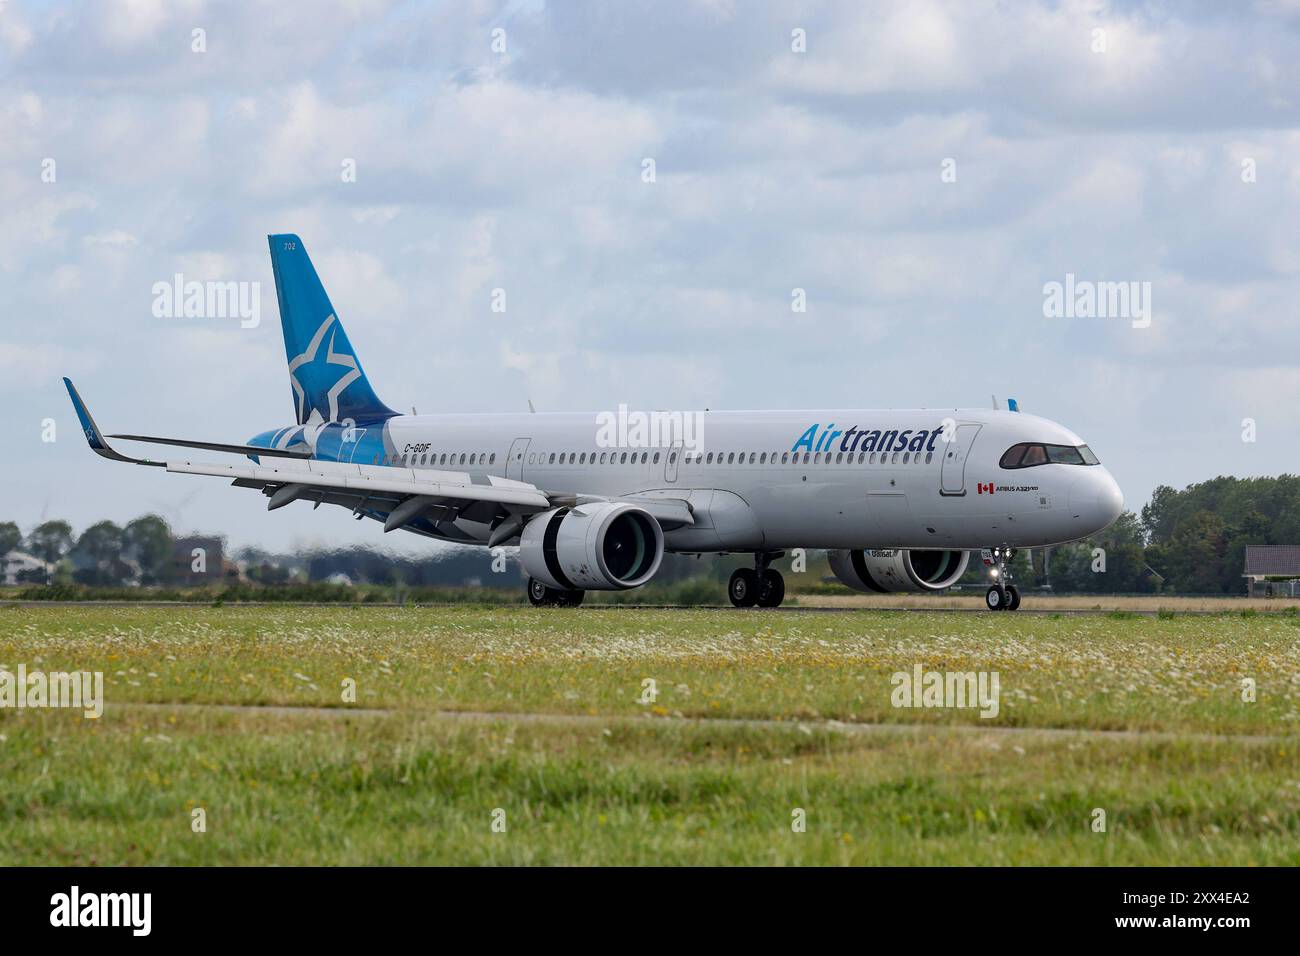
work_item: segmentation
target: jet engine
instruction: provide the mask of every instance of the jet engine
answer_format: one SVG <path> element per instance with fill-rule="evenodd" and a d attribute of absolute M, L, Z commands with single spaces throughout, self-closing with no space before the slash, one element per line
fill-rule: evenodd
<path fill-rule="evenodd" d="M 942 590 L 954 585 L 966 570 L 971 552 L 960 550 L 900 550 L 833 550 L 828 553 L 829 563 L 839 581 L 856 591 L 881 593 L 902 592 L 930 592 Z"/>
<path fill-rule="evenodd" d="M 664 552 L 664 536 L 658 521 L 644 509 L 630 503 L 600 502 L 570 508 L 562 507 L 535 515 L 524 527 L 520 540 L 519 560 L 528 574 L 551 587 L 567 590 L 625 590 L 645 584 L 658 571 Z"/>

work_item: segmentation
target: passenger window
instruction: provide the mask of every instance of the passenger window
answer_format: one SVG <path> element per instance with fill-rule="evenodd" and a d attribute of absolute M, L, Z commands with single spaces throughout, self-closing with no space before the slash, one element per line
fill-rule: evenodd
<path fill-rule="evenodd" d="M 465 453 L 461 453 L 459 463 L 463 465 L 466 463 L 466 457 Z"/>
<path fill-rule="evenodd" d="M 658 464 L 660 460 L 660 452 L 656 451 L 653 455 L 653 463 Z"/>
<path fill-rule="evenodd" d="M 677 455 L 678 454 L 674 451 L 670 453 L 668 461 L 671 464 L 676 462 Z"/>
<path fill-rule="evenodd" d="M 781 463 L 784 464 L 788 463 L 789 457 L 789 453 L 782 453 L 781 458 Z"/>
<path fill-rule="evenodd" d="M 902 459 L 903 464 L 908 464 L 910 457 L 910 452 L 904 452 Z"/>
<path fill-rule="evenodd" d="M 494 465 L 495 461 L 495 452 L 490 455 L 489 463 L 490 465 Z"/>
<path fill-rule="evenodd" d="M 762 453 L 759 460 L 759 464 L 766 464 L 767 457 L 767 453 Z"/>
<path fill-rule="evenodd" d="M 933 454 L 932 452 L 926 452 L 925 463 L 929 464 L 932 462 Z"/>
<path fill-rule="evenodd" d="M 836 463 L 839 464 L 843 463 L 843 458 L 844 456 L 842 452 L 836 454 Z"/>

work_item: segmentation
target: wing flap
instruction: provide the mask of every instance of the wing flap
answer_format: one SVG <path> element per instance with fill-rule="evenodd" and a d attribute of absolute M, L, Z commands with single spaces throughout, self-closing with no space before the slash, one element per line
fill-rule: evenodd
<path fill-rule="evenodd" d="M 231 453 L 235 454 L 302 459 L 309 459 L 312 453 L 308 451 L 271 448 L 239 444 L 221 443 L 161 437 L 121 434 L 115 434 L 107 437 L 125 440 Z"/>
<path fill-rule="evenodd" d="M 338 489 L 365 495 L 373 493 L 389 496 L 421 495 L 465 501 L 479 501 L 499 503 L 523 511 L 541 511 L 550 507 L 549 499 L 532 485 L 488 477 L 448 472 L 422 472 L 418 480 L 411 469 L 375 468 L 391 474 L 371 477 L 360 473 L 363 466 L 314 461 L 300 463 L 288 461 L 274 465 L 200 463 L 185 461 L 166 462 L 168 472 L 223 477 L 244 483 L 259 482 L 266 484 L 300 484 L 319 488 Z"/>

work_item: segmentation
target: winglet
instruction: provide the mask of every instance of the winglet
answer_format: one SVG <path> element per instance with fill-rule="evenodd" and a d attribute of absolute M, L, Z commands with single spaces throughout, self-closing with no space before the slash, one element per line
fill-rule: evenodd
<path fill-rule="evenodd" d="M 112 460 L 143 465 L 161 466 L 165 467 L 165 463 L 133 458 L 122 455 L 112 448 L 105 440 L 72 382 L 65 376 L 63 381 L 67 389 L 84 434 L 91 449 L 100 456 Z"/>

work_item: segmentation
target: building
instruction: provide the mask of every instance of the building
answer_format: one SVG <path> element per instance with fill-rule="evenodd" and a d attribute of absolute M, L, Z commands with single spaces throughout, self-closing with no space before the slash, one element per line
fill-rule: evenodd
<path fill-rule="evenodd" d="M 47 583 L 53 575 L 56 566 L 25 552 L 14 550 L 0 556 L 0 581 L 9 586 L 31 583 Z"/>
<path fill-rule="evenodd" d="M 1248 597 L 1300 597 L 1300 546 L 1284 545 L 1247 545 L 1243 576 L 1246 580 Z"/>
<path fill-rule="evenodd" d="M 172 566 L 173 582 L 185 586 L 199 586 L 207 584 L 234 583 L 239 579 L 240 573 L 236 564 L 227 560 L 224 552 L 225 544 L 223 537 L 193 535 L 174 539 L 173 543 Z"/>

